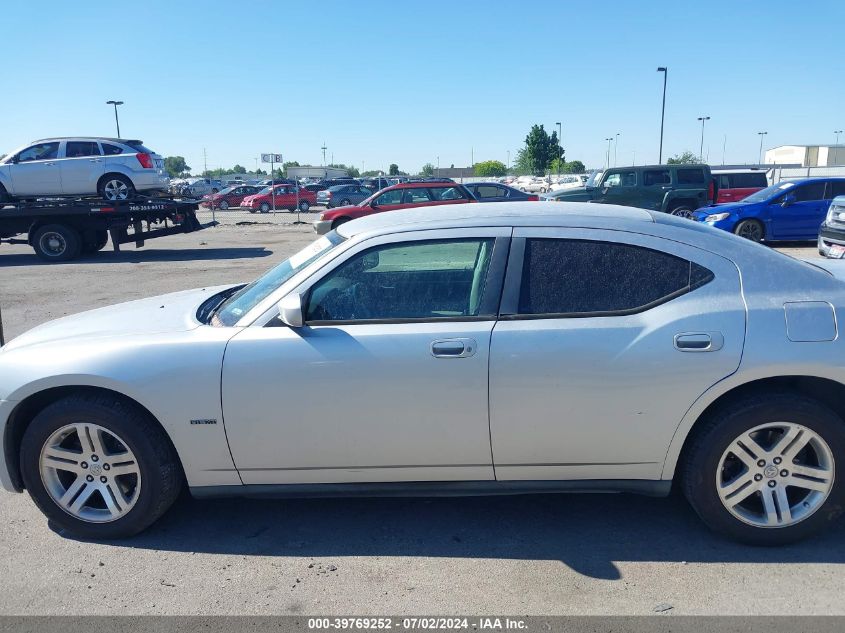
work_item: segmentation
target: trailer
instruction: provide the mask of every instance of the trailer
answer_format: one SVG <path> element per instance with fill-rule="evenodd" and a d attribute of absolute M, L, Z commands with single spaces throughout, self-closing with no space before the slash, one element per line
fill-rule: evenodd
<path fill-rule="evenodd" d="M 0 242 L 30 245 L 41 259 L 48 262 L 59 262 L 71 260 L 81 255 L 91 255 L 103 249 L 110 237 L 115 251 L 119 252 L 121 244 L 134 242 L 137 247 L 143 247 L 146 240 L 173 234 L 197 231 L 219 224 L 215 221 L 203 224 L 196 218 L 199 200 L 137 196 L 123 201 L 109 201 L 91 198 L 67 199 L 56 198 L 31 200 L 0 204 Z"/>

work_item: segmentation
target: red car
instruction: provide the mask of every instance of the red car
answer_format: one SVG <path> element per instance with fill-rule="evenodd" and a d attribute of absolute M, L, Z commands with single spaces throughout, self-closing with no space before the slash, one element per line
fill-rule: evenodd
<path fill-rule="evenodd" d="M 769 186 L 766 172 L 758 169 L 724 170 L 713 169 L 712 174 L 718 185 L 717 203 L 737 202 L 752 194 Z"/>
<path fill-rule="evenodd" d="M 241 204 L 242 208 L 246 208 L 252 213 L 260 212 L 266 213 L 272 210 L 275 201 L 275 209 L 297 210 L 297 204 L 300 211 L 307 212 L 316 201 L 316 195 L 311 191 L 292 184 L 279 184 L 272 187 L 266 187 L 256 194 L 245 197 Z"/>
<path fill-rule="evenodd" d="M 219 192 L 205 195 L 202 199 L 201 205 L 213 209 L 218 209 L 225 210 L 231 207 L 241 206 L 243 199 L 247 196 L 258 193 L 262 188 L 257 186 L 245 185 L 237 185 L 223 189 Z"/>
<path fill-rule="evenodd" d="M 321 235 L 329 232 L 345 222 L 375 213 L 419 206 L 434 206 L 477 202 L 464 186 L 453 182 L 407 182 L 384 188 L 357 205 L 339 207 L 323 212 L 314 224 L 316 232 Z"/>

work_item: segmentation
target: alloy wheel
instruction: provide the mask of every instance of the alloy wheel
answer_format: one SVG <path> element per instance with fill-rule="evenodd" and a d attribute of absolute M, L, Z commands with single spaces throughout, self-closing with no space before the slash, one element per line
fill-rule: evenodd
<path fill-rule="evenodd" d="M 42 483 L 53 501 L 63 510 L 75 518 L 92 523 L 102 523 L 114 521 L 126 515 L 136 504 L 141 488 L 141 473 L 137 459 L 126 443 L 115 433 L 99 425 L 81 422 L 60 427 L 51 434 L 42 446 L 39 462 Z"/>
<path fill-rule="evenodd" d="M 750 240 L 759 242 L 762 238 L 762 231 L 760 226 L 755 222 L 745 222 L 740 225 L 737 234 L 740 236 Z"/>
<path fill-rule="evenodd" d="M 129 187 L 122 180 L 114 179 L 106 182 L 106 183 L 103 189 L 105 198 L 109 200 L 124 200 L 128 198 L 129 194 Z"/>
<path fill-rule="evenodd" d="M 755 427 L 736 438 L 722 454 L 716 474 L 716 484 L 718 495 L 724 506 L 734 517 L 747 524 L 764 528 L 778 528 L 791 526 L 809 517 L 823 505 L 833 487 L 834 477 L 834 459 L 831 449 L 821 436 L 804 426 L 787 422 L 774 422 Z"/>

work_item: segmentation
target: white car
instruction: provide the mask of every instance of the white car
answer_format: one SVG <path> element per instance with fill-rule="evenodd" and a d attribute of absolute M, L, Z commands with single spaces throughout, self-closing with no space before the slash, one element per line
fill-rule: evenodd
<path fill-rule="evenodd" d="M 511 185 L 514 187 L 525 192 L 540 193 L 544 193 L 549 190 L 550 182 L 546 177 L 521 176 Z"/>
<path fill-rule="evenodd" d="M 0 485 L 11 491 L 25 490 L 58 528 L 86 538 L 114 538 L 142 531 L 166 511 L 185 484 L 195 496 L 246 495 L 504 494 L 558 491 L 623 491 L 665 496 L 675 484 L 710 528 L 746 543 L 775 544 L 797 540 L 834 523 L 845 507 L 845 457 L 845 339 L 837 332 L 845 306 L 842 262 L 818 260 L 827 271 L 726 232 L 656 211 L 586 203 L 496 202 L 386 212 L 349 222 L 319 239 L 250 284 L 191 290 L 100 309 L 46 323 L 10 341 L 0 352 Z"/>
<path fill-rule="evenodd" d="M 17 198 L 60 196 L 99 196 L 108 200 L 125 200 L 140 192 L 149 193 L 168 190 L 170 180 L 164 168 L 164 160 L 160 155 L 145 147 L 140 140 L 92 137 L 44 138 L 15 150 L 0 161 L 0 201 Z"/>
<path fill-rule="evenodd" d="M 588 177 L 587 175 L 573 174 L 569 174 L 554 178 L 550 190 L 552 192 L 557 191 L 585 186 Z"/>

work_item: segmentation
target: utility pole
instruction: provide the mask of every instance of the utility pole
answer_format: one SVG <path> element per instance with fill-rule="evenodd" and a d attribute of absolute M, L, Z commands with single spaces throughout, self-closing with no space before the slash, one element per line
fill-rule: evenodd
<path fill-rule="evenodd" d="M 723 145 L 722 165 L 725 165 L 725 160 L 726 140 L 726 134 L 724 134 Z"/>
<path fill-rule="evenodd" d="M 558 173 L 558 182 L 560 179 L 561 172 L 562 152 L 562 122 L 555 122 L 558 127 Z"/>
<path fill-rule="evenodd" d="M 839 135 L 844 131 L 842 130 L 835 130 L 834 132 L 836 136 L 836 139 L 835 144 L 838 145 L 839 143 Z"/>
<path fill-rule="evenodd" d="M 437 156 L 437 174 L 436 174 L 439 178 L 440 174 L 440 158 L 441 157 Z"/>
<path fill-rule="evenodd" d="M 606 168 L 607 170 L 610 166 L 610 147 L 614 137 L 613 138 L 612 136 L 605 139 L 608 143 L 606 154 Z"/>
<path fill-rule="evenodd" d="M 326 152 L 327 148 L 324 140 L 324 144 L 321 148 L 323 157 L 322 166 L 325 166 L 326 160 Z"/>
<path fill-rule="evenodd" d="M 207 152 L 205 146 L 203 149 L 204 169 L 204 174 L 208 172 L 207 163 Z"/>
<path fill-rule="evenodd" d="M 510 150 L 507 150 L 507 157 L 506 168 L 506 172 L 509 172 L 510 167 Z"/>
<path fill-rule="evenodd" d="M 615 137 L 614 146 L 614 167 L 618 166 L 617 165 L 618 140 L 618 136 L 619 137 L 621 133 L 616 133 Z"/>
<path fill-rule="evenodd" d="M 120 132 L 118 115 L 117 108 L 119 105 L 123 105 L 125 103 L 122 101 L 110 100 L 106 102 L 106 103 L 114 106 L 114 110 L 115 118 L 117 133 L 117 138 L 120 138 Z"/>
<path fill-rule="evenodd" d="M 760 137 L 760 146 L 759 153 L 758 164 L 763 164 L 763 141 L 764 137 L 768 132 L 766 131 L 757 132 Z"/>
<path fill-rule="evenodd" d="M 662 164 L 662 153 L 664 129 L 665 111 L 666 94 L 668 71 L 668 67 L 658 67 L 657 72 L 663 72 L 664 76 L 663 93 L 662 105 L 661 120 L 660 134 L 659 157 L 658 164 Z"/>
<path fill-rule="evenodd" d="M 701 139 L 699 159 L 702 164 L 704 161 L 703 150 L 704 132 L 705 122 L 712 117 L 707 116 L 703 116 L 696 119 L 701 122 Z"/>

